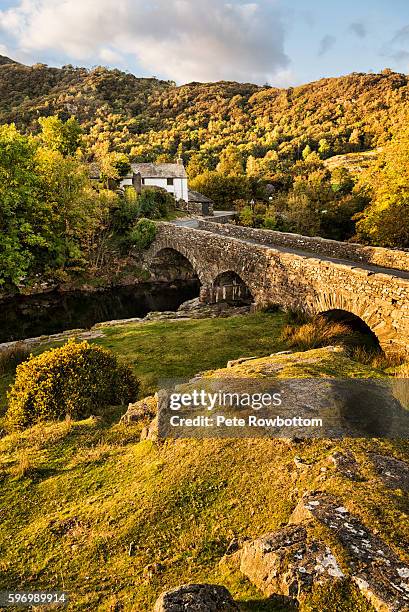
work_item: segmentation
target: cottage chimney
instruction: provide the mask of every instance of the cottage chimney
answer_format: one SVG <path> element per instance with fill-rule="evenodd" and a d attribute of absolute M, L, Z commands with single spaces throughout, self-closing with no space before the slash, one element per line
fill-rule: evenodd
<path fill-rule="evenodd" d="M 179 156 L 176 160 L 176 162 L 178 165 L 182 165 L 183 167 L 183 159 Z"/>
<path fill-rule="evenodd" d="M 140 172 L 136 173 L 133 173 L 132 182 L 132 184 L 136 192 L 136 193 L 140 194 L 142 190 L 142 181 Z"/>

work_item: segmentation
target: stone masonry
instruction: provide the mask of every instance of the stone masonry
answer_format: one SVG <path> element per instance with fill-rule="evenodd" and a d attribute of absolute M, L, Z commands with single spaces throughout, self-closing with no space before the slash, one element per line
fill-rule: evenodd
<path fill-rule="evenodd" d="M 171 249 L 186 257 L 202 284 L 201 296 L 203 300 L 210 300 L 217 277 L 228 272 L 235 272 L 251 292 L 253 302 L 256 308 L 277 305 L 285 309 L 301 310 L 309 314 L 325 313 L 332 310 L 344 310 L 361 318 L 377 336 L 382 347 L 387 353 L 409 348 L 409 278 L 399 276 L 396 270 L 378 271 L 375 266 L 360 266 L 353 262 L 336 262 L 308 254 L 297 254 L 280 246 L 261 244 L 258 240 L 259 230 L 250 240 L 247 233 L 241 234 L 240 230 L 248 230 L 231 225 L 221 225 L 204 222 L 211 231 L 165 223 L 159 223 L 156 237 L 147 254 L 147 266 L 151 265 L 164 249 Z"/>

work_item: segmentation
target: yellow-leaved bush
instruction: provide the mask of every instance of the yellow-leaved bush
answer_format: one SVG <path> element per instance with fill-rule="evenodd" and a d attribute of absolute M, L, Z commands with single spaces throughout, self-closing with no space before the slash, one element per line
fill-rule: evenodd
<path fill-rule="evenodd" d="M 119 363 L 116 356 L 112 352 L 84 341 L 79 343 L 72 339 L 61 347 L 46 351 L 37 356 L 32 356 L 17 367 L 15 381 L 8 394 L 7 422 L 10 427 L 22 429 L 39 421 L 64 419 L 68 415 L 74 419 L 88 418 L 99 407 L 124 404 L 136 399 L 139 384 L 130 367 Z"/>

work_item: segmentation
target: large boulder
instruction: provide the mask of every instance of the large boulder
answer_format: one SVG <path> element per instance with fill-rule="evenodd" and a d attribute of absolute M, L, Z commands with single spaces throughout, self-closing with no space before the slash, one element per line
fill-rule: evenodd
<path fill-rule="evenodd" d="M 294 511 L 290 521 L 294 528 L 299 527 L 308 528 L 309 523 L 317 523 L 326 527 L 343 548 L 348 567 L 348 575 L 376 610 L 380 612 L 396 612 L 402 610 L 409 610 L 409 568 L 379 536 L 371 532 L 362 522 L 359 518 L 353 515 L 332 495 L 321 493 L 309 494 L 301 500 Z"/>
<path fill-rule="evenodd" d="M 344 576 L 330 548 L 320 541 L 316 540 L 308 541 L 306 528 L 301 525 L 291 525 L 260 538 L 246 543 L 242 549 L 240 570 L 267 596 L 278 594 L 295 598 L 311 590 L 313 584 L 333 583 L 343 580 Z"/>
<path fill-rule="evenodd" d="M 154 612 L 237 612 L 239 608 L 232 598 L 228 590 L 223 586 L 208 584 L 190 584 L 180 586 L 162 594 L 156 602 L 154 608 Z"/>

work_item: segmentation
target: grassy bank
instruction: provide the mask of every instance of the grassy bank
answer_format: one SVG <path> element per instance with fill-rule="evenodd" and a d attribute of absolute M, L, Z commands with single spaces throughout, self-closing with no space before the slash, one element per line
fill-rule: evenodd
<path fill-rule="evenodd" d="M 409 537 L 407 520 L 408 501 L 401 491 L 387 490 L 373 471 L 367 454 L 369 450 L 392 454 L 403 459 L 409 455 L 408 443 L 355 440 L 312 440 L 297 444 L 269 440 L 169 441 L 163 444 L 139 440 L 139 426 L 121 427 L 108 415 L 107 419 L 37 425 L 22 433 L 15 433 L 0 440 L 0 475 L 2 492 L 0 534 L 0 587 L 64 588 L 72 597 L 71 610 L 130 611 L 148 612 L 161 591 L 185 582 L 211 582 L 226 585 L 239 602 L 243 611 L 275 611 L 289 609 L 276 601 L 266 599 L 241 575 L 235 563 L 221 560 L 232 540 L 258 536 L 285 524 L 304 491 L 316 489 L 332 492 L 370 527 L 379 530 L 386 541 L 402 555 Z M 367 367 L 322 349 L 294 356 L 294 369 L 283 370 L 280 375 L 310 376 L 312 366 L 315 376 L 326 375 L 341 368 L 350 376 L 377 376 Z M 362 481 L 353 483 L 336 472 L 328 457 L 335 449 L 353 450 L 361 465 Z M 353 589 L 338 605 L 337 612 L 369 611 L 372 607 Z M 258 366 L 264 371 L 267 362 L 263 360 L 237 366 L 239 376 L 253 375 Z M 109 343 L 116 344 L 121 329 L 110 333 Z M 319 605 L 304 610 L 319 612 Z M 295 458 L 305 466 L 295 467 Z"/>
<path fill-rule="evenodd" d="M 122 325 L 104 328 L 104 337 L 96 339 L 95 343 L 111 350 L 132 365 L 141 382 L 141 395 L 147 395 L 155 391 L 160 379 L 183 377 L 189 377 L 200 371 L 224 366 L 229 359 L 234 359 L 244 356 L 261 356 L 284 349 L 284 344 L 280 337 L 285 320 L 285 315 L 281 313 L 257 313 L 251 315 L 226 318 L 178 321 L 161 321 L 144 324 Z M 0 376 L 0 411 L 4 412 L 6 404 L 6 391 L 13 378 L 13 374 L 9 372 Z M 35 354 L 47 349 L 49 345 L 43 345 L 34 349 Z"/>

